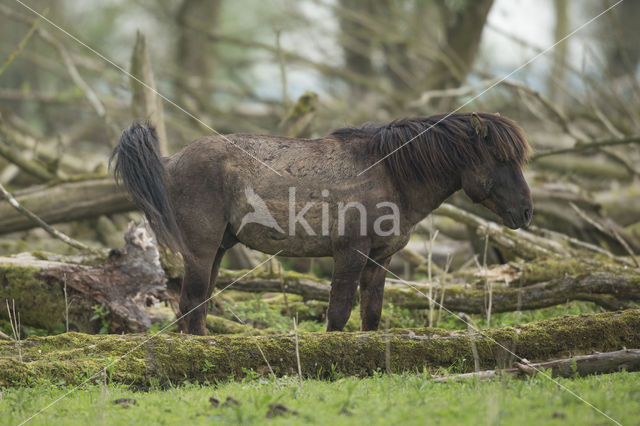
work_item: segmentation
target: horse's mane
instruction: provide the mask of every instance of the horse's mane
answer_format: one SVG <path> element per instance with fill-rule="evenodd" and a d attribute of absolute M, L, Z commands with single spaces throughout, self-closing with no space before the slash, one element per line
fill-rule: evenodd
<path fill-rule="evenodd" d="M 359 128 L 345 128 L 334 131 L 331 135 L 344 141 L 356 137 L 369 139 L 368 150 L 375 158 L 383 159 L 391 175 L 402 181 L 417 181 L 437 182 L 461 169 L 478 165 L 492 159 L 499 161 L 514 163 L 522 167 L 526 164 L 531 150 L 522 130 L 515 122 L 498 114 L 484 113 L 475 113 L 486 125 L 486 136 L 484 140 L 478 136 L 471 122 L 472 113 L 456 113 L 449 115 L 436 115 L 427 117 L 405 118 L 381 125 L 366 124 Z M 414 138 L 410 143 L 405 143 Z"/>

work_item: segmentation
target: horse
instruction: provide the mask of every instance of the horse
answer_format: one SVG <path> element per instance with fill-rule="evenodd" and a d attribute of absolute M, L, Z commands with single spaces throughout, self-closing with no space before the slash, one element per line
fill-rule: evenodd
<path fill-rule="evenodd" d="M 326 331 L 341 331 L 349 318 L 358 286 L 360 291 L 361 330 L 377 330 L 380 321 L 386 272 L 392 255 L 405 246 L 415 225 L 460 188 L 474 201 L 496 213 L 507 227 L 516 229 L 530 224 L 533 211 L 531 193 L 522 173 L 531 150 L 522 130 L 514 121 L 498 114 L 473 112 L 401 119 L 385 124 L 343 128 L 316 140 L 252 134 L 235 134 L 201 137 L 169 157 L 161 157 L 155 131 L 151 125 L 133 124 L 123 132 L 110 160 L 115 160 L 114 174 L 117 182 L 122 182 L 134 201 L 145 214 L 160 244 L 173 252 L 180 252 L 184 260 L 184 274 L 179 301 L 180 329 L 187 333 L 204 335 L 208 300 L 213 290 L 224 253 L 238 242 L 261 252 L 291 257 L 334 257 Z"/>

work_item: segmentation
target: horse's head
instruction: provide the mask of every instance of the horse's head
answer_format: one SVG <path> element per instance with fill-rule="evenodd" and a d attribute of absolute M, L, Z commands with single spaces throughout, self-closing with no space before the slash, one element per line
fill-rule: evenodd
<path fill-rule="evenodd" d="M 515 229 L 526 226 L 531 222 L 533 210 L 531 191 L 523 176 L 522 167 L 527 158 L 522 158 L 518 155 L 511 155 L 516 151 L 523 151 L 510 146 L 495 146 L 499 144 L 523 144 L 524 156 L 528 155 L 528 144 L 519 130 L 515 134 L 513 129 L 501 129 L 497 123 L 492 123 L 488 126 L 487 121 L 474 114 L 471 117 L 471 122 L 478 137 L 476 143 L 484 143 L 494 145 L 489 148 L 493 155 L 487 156 L 482 163 L 465 169 L 461 174 L 462 187 L 467 195 L 475 202 L 485 206 L 502 218 L 505 225 L 511 229 Z M 515 137 L 519 140 L 509 140 Z"/>

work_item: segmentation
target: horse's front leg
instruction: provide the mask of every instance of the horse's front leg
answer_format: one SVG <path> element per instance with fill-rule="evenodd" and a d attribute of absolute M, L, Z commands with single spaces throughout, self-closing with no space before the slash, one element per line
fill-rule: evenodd
<path fill-rule="evenodd" d="M 386 273 L 390 263 L 391 257 L 389 257 L 376 262 L 369 260 L 366 264 L 361 274 L 360 295 L 361 329 L 364 331 L 373 330 L 377 330 L 379 325 L 382 309 L 385 280 Z"/>
<path fill-rule="evenodd" d="M 350 247 L 334 252 L 334 268 L 331 286 L 328 314 L 327 331 L 342 331 L 349 318 L 353 304 L 360 276 L 363 268 L 368 259 L 359 252 L 360 251 L 367 256 L 369 250 L 362 247 Z"/>

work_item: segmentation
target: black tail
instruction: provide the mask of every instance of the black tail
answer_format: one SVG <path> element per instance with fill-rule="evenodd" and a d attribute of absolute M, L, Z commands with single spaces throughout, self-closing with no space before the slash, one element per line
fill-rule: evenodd
<path fill-rule="evenodd" d="M 162 162 L 156 132 L 152 126 L 134 123 L 122 133 L 119 143 L 114 150 L 109 161 L 110 165 L 116 156 L 114 171 L 116 182 L 122 181 L 139 208 L 143 210 L 160 244 L 175 252 L 181 252 L 185 255 L 185 247 L 172 209 L 168 200 L 165 183 L 166 179 L 166 172 Z"/>

